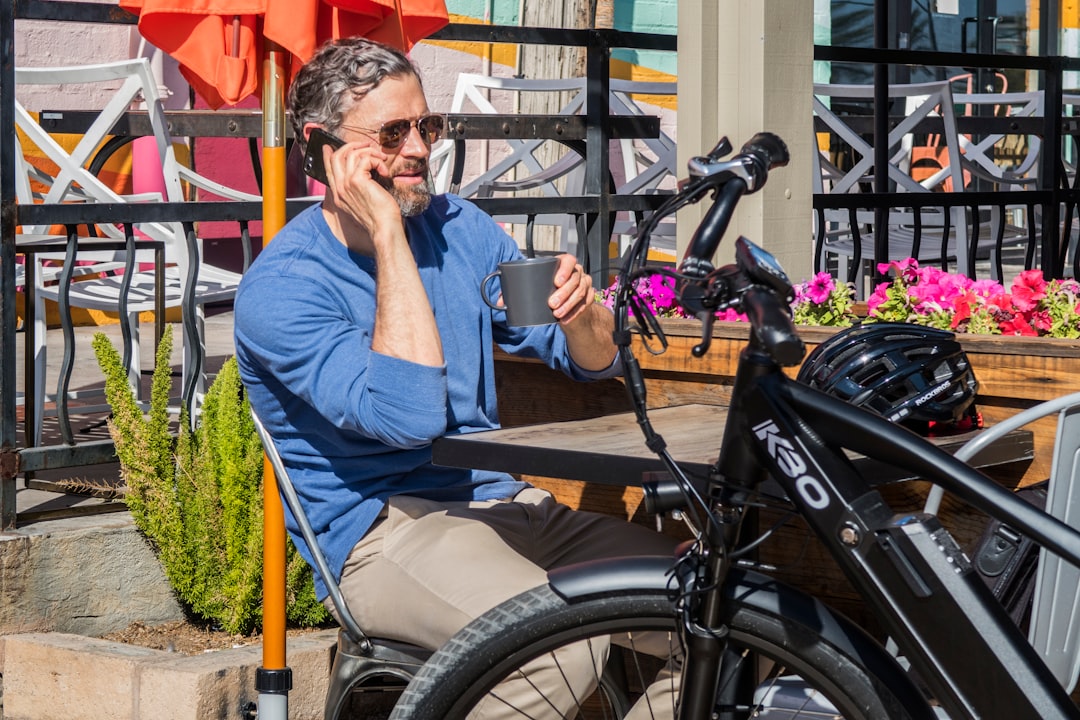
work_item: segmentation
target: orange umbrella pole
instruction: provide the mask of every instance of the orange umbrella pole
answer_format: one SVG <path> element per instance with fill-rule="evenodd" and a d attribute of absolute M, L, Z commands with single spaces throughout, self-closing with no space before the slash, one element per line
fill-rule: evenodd
<path fill-rule="evenodd" d="M 263 113 L 263 226 L 264 246 L 285 224 L 286 176 L 285 138 L 286 132 L 285 95 L 285 79 L 287 75 L 288 53 L 279 45 L 267 40 L 268 49 L 263 65 L 264 78 L 262 103 Z"/>
<path fill-rule="evenodd" d="M 263 591 L 263 659 L 256 676 L 256 689 L 259 693 L 258 710 L 260 720 L 288 720 L 288 693 L 292 686 L 291 671 L 286 664 L 285 632 L 286 622 L 286 580 L 284 510 L 269 461 L 264 461 L 264 568 Z M 263 180 L 263 237 L 265 246 L 285 224 L 285 129 L 284 86 L 286 75 L 287 53 L 278 45 L 268 41 L 263 66 L 263 145 L 262 158 Z"/>

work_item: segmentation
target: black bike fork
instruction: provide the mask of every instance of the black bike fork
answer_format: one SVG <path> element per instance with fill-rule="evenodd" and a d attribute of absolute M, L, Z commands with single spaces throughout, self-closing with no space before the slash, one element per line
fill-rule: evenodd
<path fill-rule="evenodd" d="M 741 435 L 738 421 L 744 388 L 761 376 L 779 371 L 778 366 L 760 347 L 752 334 L 749 345 L 742 352 L 734 383 L 722 448 L 726 453 L 713 469 L 710 485 L 710 502 L 714 503 L 722 523 L 710 525 L 706 530 L 712 551 L 698 580 L 698 588 L 706 588 L 699 605 L 691 609 L 685 619 L 683 632 L 686 648 L 678 720 L 698 720 L 715 717 L 719 720 L 746 720 L 737 708 L 751 705 L 756 680 L 742 657 L 727 648 L 727 628 L 722 624 L 724 596 L 722 588 L 733 561 L 725 551 L 736 547 L 743 522 L 755 522 L 753 510 L 746 510 L 743 501 L 744 489 L 757 488 L 766 478 L 764 469 L 754 458 L 752 450 Z"/>

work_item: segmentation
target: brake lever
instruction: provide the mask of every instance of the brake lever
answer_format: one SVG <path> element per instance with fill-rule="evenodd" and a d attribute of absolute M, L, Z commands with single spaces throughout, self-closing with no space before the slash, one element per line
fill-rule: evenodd
<path fill-rule="evenodd" d="M 698 358 L 702 357 L 707 353 L 711 343 L 713 327 L 715 319 L 715 310 L 705 309 L 696 314 L 697 318 L 702 322 L 702 337 L 701 342 L 693 347 L 691 351 L 693 356 Z"/>

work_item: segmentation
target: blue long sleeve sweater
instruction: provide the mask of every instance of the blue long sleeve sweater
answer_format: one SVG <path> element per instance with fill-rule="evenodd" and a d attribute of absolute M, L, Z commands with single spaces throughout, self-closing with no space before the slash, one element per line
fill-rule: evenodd
<path fill-rule="evenodd" d="M 581 370 L 570 359 L 563 332 L 555 325 L 527 328 L 508 328 L 503 311 L 491 311 L 480 299 L 480 281 L 502 261 L 521 257 L 515 242 L 487 215 L 454 195 L 435 196 L 427 212 L 406 220 L 408 237 L 427 296 L 414 299 L 431 305 L 438 325 L 445 358 L 444 367 L 424 366 L 371 351 L 377 270 L 373 259 L 351 252 L 332 235 L 318 206 L 308 209 L 287 224 L 245 273 L 235 301 L 235 340 L 239 368 L 251 402 L 276 444 L 336 579 L 350 551 L 371 526 L 390 495 L 408 494 L 451 499 L 492 499 L 510 497 L 524 486 L 506 474 L 435 466 L 431 462 L 431 442 L 441 435 L 497 428 L 493 349 L 496 344 L 511 353 L 535 358 L 579 381 L 617 375 L 617 365 L 598 373 Z M 312 560 L 294 519 L 286 508 L 286 526 L 303 557 Z M 320 599 L 326 596 L 325 585 L 317 575 L 315 588 Z M 492 302 L 499 296 L 498 280 L 489 284 Z"/>

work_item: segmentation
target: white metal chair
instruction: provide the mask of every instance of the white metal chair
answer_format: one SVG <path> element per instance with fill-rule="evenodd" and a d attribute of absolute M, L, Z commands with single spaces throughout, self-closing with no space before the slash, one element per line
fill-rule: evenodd
<path fill-rule="evenodd" d="M 443 143 L 432 152 L 437 190 L 454 192 L 464 197 L 489 197 L 535 190 L 546 197 L 572 196 L 582 193 L 584 180 L 584 158 L 570 150 L 554 163 L 546 164 L 539 155 L 547 140 L 499 140 L 508 150 L 490 167 L 455 188 L 452 181 L 453 143 Z M 569 97 L 560 105 L 559 115 L 581 114 L 586 108 L 585 78 L 555 80 L 489 77 L 464 73 L 459 76 L 450 112 L 466 112 L 471 108 L 483 113 L 508 112 L 520 106 L 524 95 Z M 618 194 L 634 194 L 666 192 L 661 186 L 676 176 L 675 141 L 662 132 L 658 138 L 622 139 L 612 159 L 612 188 Z M 634 99 L 635 95 L 674 95 L 678 89 L 675 82 L 643 82 L 611 79 L 608 111 L 614 115 L 643 115 L 644 111 Z M 515 215 L 497 217 L 501 221 L 513 224 L 553 225 L 560 230 L 562 250 L 574 253 L 578 230 L 577 224 L 564 215 L 527 217 Z M 618 217 L 612 229 L 615 236 L 632 234 L 636 230 L 637 218 Z M 658 234 L 674 240 L 673 223 L 666 223 Z"/>
<path fill-rule="evenodd" d="M 549 80 L 506 78 L 466 73 L 461 73 L 458 78 L 450 110 L 454 113 L 468 112 L 472 109 L 484 114 L 493 114 L 511 112 L 520 105 L 525 94 L 543 97 L 570 98 L 565 102 L 560 102 L 559 116 L 577 114 L 584 106 L 584 78 L 576 78 Z M 545 172 L 544 163 L 534 155 L 548 141 L 508 139 L 502 142 L 507 149 L 501 158 L 492 166 L 486 168 L 457 188 L 451 187 L 451 173 L 454 143 L 445 142 L 433 150 L 431 160 L 435 173 L 435 184 L 438 192 L 453 192 L 464 197 L 474 197 L 486 184 L 502 179 L 512 171 L 525 171 L 529 176 Z M 545 196 L 556 196 L 560 194 L 554 183 L 542 186 Z M 476 164 L 481 167 L 487 165 L 485 161 Z"/>
<path fill-rule="evenodd" d="M 334 720 L 342 715 L 354 690 L 382 690 L 387 679 L 399 689 L 403 688 L 432 652 L 419 647 L 395 641 L 371 637 L 366 635 L 350 611 L 323 553 L 272 438 L 261 422 L 256 413 L 252 410 L 255 427 L 268 459 L 274 471 L 279 491 L 297 523 L 310 552 L 317 570 L 323 579 L 342 625 L 339 634 L 324 711 L 324 720 Z"/>
<path fill-rule="evenodd" d="M 1080 669 L 1080 569 L 1064 562 L 1058 557 L 1041 548 L 1036 572 L 1034 596 L 1028 631 L 1029 640 L 1066 691 L 1071 692 L 1075 687 Z M 1046 509 L 1054 517 L 1074 527 L 1080 526 L 1080 393 L 1074 393 L 1038 404 L 990 427 L 962 446 L 955 454 L 956 459 L 968 462 L 980 452 L 1009 433 L 1044 417 L 1059 414 L 1051 471 L 1047 491 Z M 934 484 L 928 493 L 923 510 L 931 514 L 938 514 L 945 490 Z M 899 649 L 890 637 L 886 645 L 894 655 Z M 939 717 L 947 717 L 938 708 Z"/>
<path fill-rule="evenodd" d="M 1043 548 L 1040 552 L 1029 632 L 1029 639 L 1064 688 L 1070 692 L 1075 688 L 1080 668 L 1080 571 Z M 1054 517 L 1074 527 L 1080 527 L 1080 393 L 1075 393 L 1040 403 L 992 426 L 967 443 L 956 453 L 956 457 L 966 462 L 980 451 L 1005 435 L 1041 418 L 1057 414 L 1058 418 L 1052 463 L 1047 491 L 1046 509 Z M 924 510 L 934 515 L 938 512 L 944 492 L 939 486 L 933 486 L 928 494 Z"/>
<path fill-rule="evenodd" d="M 181 165 L 176 156 L 158 89 L 147 59 L 141 58 L 119 62 L 71 67 L 16 68 L 16 84 L 60 87 L 73 83 L 88 84 L 108 94 L 108 100 L 81 139 L 70 149 L 56 139 L 35 115 L 16 102 L 16 124 L 23 138 L 58 169 L 53 177 L 28 165 L 20 146 L 19 203 L 86 203 L 187 202 L 186 186 L 203 190 L 229 200 L 259 201 L 259 196 L 239 192 L 210 180 Z M 138 313 L 154 310 L 157 292 L 163 295 L 165 308 L 181 307 L 189 290 L 195 317 L 185 317 L 185 322 L 195 323 L 199 343 L 184 342 L 183 388 L 194 387 L 194 396 L 200 395 L 204 384 L 201 369 L 202 305 L 233 299 L 241 274 L 205 263 L 201 255 L 201 244 L 190 227 L 187 231 L 181 223 L 141 223 L 134 229 L 149 239 L 163 243 L 165 250 L 164 287 L 157 287 L 152 254 L 138 251 L 138 269 L 127 278 L 106 274 L 68 285 L 68 301 L 72 307 L 119 312 L 121 293 L 126 289 L 127 317 L 120 319 L 129 327 L 133 340 L 130 354 L 129 373 L 137 389 L 140 370 L 138 334 Z M 123 115 L 140 101 L 147 110 L 161 164 L 166 196 L 155 193 L 122 196 L 96 177 L 91 164 L 95 153 Z M 39 280 L 35 291 L 39 305 L 35 314 L 35 394 L 38 403 L 43 403 L 46 352 L 43 304 L 46 299 L 57 300 L 62 290 L 58 285 Z M 120 253 L 79 252 L 78 259 L 117 263 L 125 259 Z M 107 237 L 124 239 L 125 227 L 99 222 L 95 227 Z M 42 188 L 36 196 L 30 187 L 33 180 Z M 44 228 L 23 228 L 28 233 L 44 233 Z"/>

